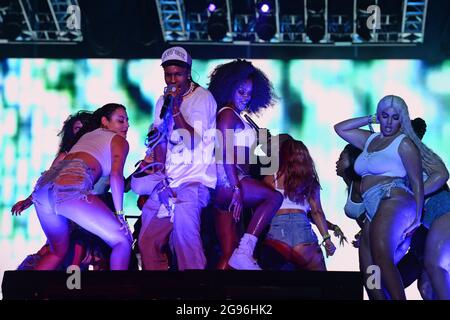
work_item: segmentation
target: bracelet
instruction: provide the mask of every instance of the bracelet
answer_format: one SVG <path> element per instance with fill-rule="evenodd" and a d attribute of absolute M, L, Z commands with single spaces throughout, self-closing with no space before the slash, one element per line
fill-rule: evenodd
<path fill-rule="evenodd" d="M 181 112 L 180 110 L 179 112 L 178 112 L 175 114 L 173 114 L 173 117 L 179 116 Z"/>
<path fill-rule="evenodd" d="M 328 241 L 331 237 L 331 235 L 327 233 L 327 235 L 326 233 L 323 237 L 322 245 L 327 239 Z"/>
<path fill-rule="evenodd" d="M 372 133 L 375 132 L 372 126 L 372 124 L 375 124 L 376 122 L 376 116 L 375 114 L 373 115 L 369 115 L 368 118 L 368 124 L 369 128 Z"/>
<path fill-rule="evenodd" d="M 240 187 L 237 185 L 236 184 L 233 188 L 233 192 L 239 191 L 240 192 L 241 191 L 241 187 Z"/>
<path fill-rule="evenodd" d="M 124 213 L 124 210 L 123 209 L 121 210 L 115 211 L 114 214 L 118 216 L 121 215 L 125 214 Z"/>

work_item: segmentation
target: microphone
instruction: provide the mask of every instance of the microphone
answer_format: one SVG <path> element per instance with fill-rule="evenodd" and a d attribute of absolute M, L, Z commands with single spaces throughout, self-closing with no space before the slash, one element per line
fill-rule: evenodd
<path fill-rule="evenodd" d="M 160 115 L 160 119 L 162 119 L 165 117 L 168 108 L 172 108 L 173 100 L 173 96 L 169 93 L 175 93 L 177 89 L 176 85 L 168 85 L 164 90 L 164 96 L 165 94 L 163 105 L 161 109 Z"/>

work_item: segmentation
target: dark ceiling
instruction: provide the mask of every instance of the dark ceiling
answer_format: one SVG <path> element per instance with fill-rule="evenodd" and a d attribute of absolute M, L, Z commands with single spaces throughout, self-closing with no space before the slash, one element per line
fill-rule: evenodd
<path fill-rule="evenodd" d="M 0 44 L 0 58 L 15 57 L 42 58 L 117 58 L 121 59 L 144 58 L 159 58 L 162 52 L 168 47 L 175 44 L 184 46 L 195 59 L 232 58 L 309 59 L 353 59 L 357 60 L 378 59 L 421 59 L 434 63 L 450 58 L 450 0 L 429 0 L 424 43 L 407 46 L 388 46 L 366 45 L 336 47 L 328 45 L 317 45 L 291 46 L 281 44 L 253 44 L 249 45 L 223 44 L 199 44 L 167 43 L 163 42 L 155 1 L 151 0 L 78 0 L 83 13 L 82 30 L 84 39 L 81 43 L 68 45 L 52 44 L 14 44 L 10 43 Z"/>

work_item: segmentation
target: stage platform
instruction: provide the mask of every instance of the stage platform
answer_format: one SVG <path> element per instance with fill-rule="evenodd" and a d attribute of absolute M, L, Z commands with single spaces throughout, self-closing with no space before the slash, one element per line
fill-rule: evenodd
<path fill-rule="evenodd" d="M 271 271 L 231 271 L 194 270 L 179 272 L 139 271 L 90 271 L 80 272 L 78 282 L 80 289 L 74 288 L 69 290 L 68 285 L 72 287 L 77 285 L 73 273 L 67 273 L 60 271 L 5 271 L 2 287 L 4 300 L 50 300 L 81 299 L 85 300 L 98 299 L 124 299 L 129 300 L 156 299 L 167 300 L 178 299 L 201 300 L 248 300 L 321 299 L 344 300 L 363 300 L 362 276 L 357 272 L 343 272 Z"/>

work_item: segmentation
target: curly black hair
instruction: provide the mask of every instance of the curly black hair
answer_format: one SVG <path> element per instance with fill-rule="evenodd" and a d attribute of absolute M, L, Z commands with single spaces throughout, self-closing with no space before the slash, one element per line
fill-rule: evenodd
<path fill-rule="evenodd" d="M 93 131 L 101 127 L 101 123 L 102 117 L 106 117 L 109 120 L 111 120 L 111 117 L 115 110 L 121 108 L 126 111 L 126 107 L 120 104 L 116 103 L 108 103 L 99 108 L 92 113 L 92 115 L 87 122 L 78 132 L 75 137 L 73 145 L 77 143 L 80 138 L 86 133 Z"/>
<path fill-rule="evenodd" d="M 253 113 L 257 113 L 262 109 L 269 107 L 275 102 L 276 97 L 271 82 L 264 73 L 250 62 L 242 59 L 238 59 L 231 62 L 219 65 L 213 70 L 210 76 L 210 81 L 208 89 L 213 95 L 217 103 L 218 109 L 221 109 L 232 101 L 234 92 L 240 84 L 248 79 L 252 79 L 253 85 L 252 96 L 248 106 L 249 110 Z"/>
<path fill-rule="evenodd" d="M 363 151 L 350 144 L 347 144 L 344 148 L 342 152 L 346 152 L 348 154 L 350 165 L 344 170 L 344 174 L 352 181 L 359 181 L 361 180 L 361 176 L 360 176 L 355 172 L 354 168 L 354 164 L 357 158 L 362 152 Z"/>
<path fill-rule="evenodd" d="M 425 120 L 419 117 L 415 118 L 416 119 L 411 120 L 411 124 L 414 131 L 421 141 L 426 132 L 427 126 Z"/>
<path fill-rule="evenodd" d="M 81 110 L 74 114 L 69 116 L 64 122 L 63 126 L 61 130 L 58 134 L 61 138 L 61 140 L 58 151 L 58 154 L 65 152 L 67 152 L 71 149 L 74 144 L 76 135 L 73 131 L 73 127 L 76 122 L 80 121 L 84 127 L 90 120 L 92 116 L 92 112 L 83 110 Z"/>

